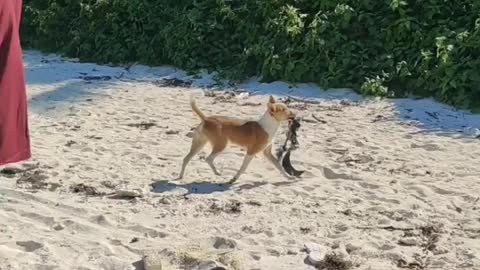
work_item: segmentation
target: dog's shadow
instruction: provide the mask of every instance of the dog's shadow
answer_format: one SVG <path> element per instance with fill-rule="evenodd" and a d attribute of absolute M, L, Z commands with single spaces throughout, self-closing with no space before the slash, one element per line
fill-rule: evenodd
<path fill-rule="evenodd" d="M 233 183 L 229 183 L 195 182 L 184 184 L 174 182 L 176 181 L 164 180 L 157 180 L 151 184 L 151 192 L 160 194 L 165 193 L 175 193 L 185 195 L 195 194 L 199 194 L 203 195 L 210 194 L 218 192 L 224 192 L 234 190 L 248 190 L 258 188 L 262 186 L 270 184 L 278 187 L 291 185 L 296 183 L 296 181 L 289 181 L 272 183 L 267 181 L 245 183 L 240 185 L 236 185 Z"/>
<path fill-rule="evenodd" d="M 224 192 L 230 190 L 233 184 L 227 183 L 222 183 L 200 182 L 195 182 L 186 184 L 176 183 L 172 181 L 166 180 L 159 180 L 151 184 L 152 189 L 151 192 L 156 193 L 180 193 L 185 195 L 192 194 L 211 194 L 217 192 Z"/>

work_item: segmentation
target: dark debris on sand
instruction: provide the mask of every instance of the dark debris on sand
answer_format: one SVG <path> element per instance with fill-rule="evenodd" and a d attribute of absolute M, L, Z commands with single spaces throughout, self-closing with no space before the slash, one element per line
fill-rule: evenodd
<path fill-rule="evenodd" d="M 213 104 L 220 103 L 236 103 L 237 101 L 236 97 L 244 92 L 238 91 L 205 91 L 205 96 L 214 98 L 214 100 Z M 240 106 L 257 106 L 257 104 L 253 103 L 248 103 L 248 102 L 243 105 Z"/>
<path fill-rule="evenodd" d="M 220 205 L 215 202 L 213 202 L 210 206 L 209 211 L 214 213 L 217 214 L 221 212 L 232 214 L 236 214 L 241 213 L 241 207 L 242 203 L 238 201 L 232 201 L 228 203 L 227 203 L 224 205 Z"/>
<path fill-rule="evenodd" d="M 75 144 L 76 144 L 78 143 L 72 140 L 69 140 L 65 145 L 66 147 L 70 147 Z"/>
<path fill-rule="evenodd" d="M 437 249 L 437 244 L 440 238 L 440 228 L 437 226 L 432 225 L 428 225 L 420 228 L 422 237 L 422 246 L 424 250 L 433 251 Z"/>
<path fill-rule="evenodd" d="M 404 269 L 421 270 L 426 268 L 422 262 L 410 262 L 408 263 L 404 260 L 402 259 L 397 262 L 397 267 L 400 268 Z"/>
<path fill-rule="evenodd" d="M 327 254 L 323 260 L 319 263 L 316 266 L 317 269 L 322 270 L 348 270 L 352 268 L 353 266 L 352 262 L 348 261 L 345 260 L 342 255 L 336 254 Z"/>
<path fill-rule="evenodd" d="M 165 133 L 165 134 L 170 135 L 176 135 L 180 133 L 180 131 L 178 130 L 167 130 Z"/>
<path fill-rule="evenodd" d="M 135 243 L 139 241 L 139 238 L 135 237 L 134 238 L 133 237 L 129 243 Z"/>
<path fill-rule="evenodd" d="M 55 191 L 57 188 L 61 186 L 60 184 L 56 183 L 49 183 L 45 181 L 49 178 L 48 177 L 43 170 L 36 170 L 34 171 L 24 171 L 20 177 L 18 178 L 16 182 L 17 186 L 21 186 L 21 187 L 33 190 L 38 190 L 47 189 L 47 188 L 51 191 Z"/>
<path fill-rule="evenodd" d="M 175 78 L 170 78 L 172 79 L 165 79 L 157 80 L 153 82 L 154 84 L 155 85 L 159 87 L 185 87 L 187 88 L 191 86 L 192 85 L 192 81 L 187 81 Z"/>
<path fill-rule="evenodd" d="M 25 171 L 19 168 L 11 167 L 7 167 L 0 170 L 0 175 L 10 178 L 12 178 L 16 175 Z"/>
<path fill-rule="evenodd" d="M 239 104 L 239 106 L 253 106 L 251 107 L 261 106 L 262 104 L 263 103 L 255 102 L 247 102 Z"/>
<path fill-rule="evenodd" d="M 304 234 L 306 234 L 310 233 L 312 229 L 308 227 L 300 227 L 300 231 Z"/>
<path fill-rule="evenodd" d="M 86 81 L 107 81 L 112 79 L 112 77 L 107 75 L 99 75 L 101 76 L 93 75 L 86 75 L 85 73 L 85 75 L 78 77 Z"/>
<path fill-rule="evenodd" d="M 8 177 L 9 178 L 13 178 L 17 175 L 25 173 L 25 172 L 34 170 L 39 168 L 39 164 L 32 164 L 26 163 L 21 166 L 24 168 L 14 167 L 4 167 L 4 168 L 0 170 L 0 176 Z"/>
<path fill-rule="evenodd" d="M 135 127 L 140 129 L 143 130 L 147 130 L 151 128 L 152 127 L 157 126 L 157 124 L 153 122 L 142 121 L 141 123 L 135 123 L 127 124 L 127 126 L 131 127 Z"/>
<path fill-rule="evenodd" d="M 241 211 L 241 207 L 242 203 L 238 201 L 233 201 L 226 205 L 226 206 L 227 213 L 240 213 Z"/>
<path fill-rule="evenodd" d="M 74 193 L 83 193 L 88 196 L 100 196 L 105 195 L 105 193 L 97 191 L 98 190 L 94 187 L 86 185 L 82 183 L 78 184 L 75 184 L 70 187 L 70 190 Z"/>

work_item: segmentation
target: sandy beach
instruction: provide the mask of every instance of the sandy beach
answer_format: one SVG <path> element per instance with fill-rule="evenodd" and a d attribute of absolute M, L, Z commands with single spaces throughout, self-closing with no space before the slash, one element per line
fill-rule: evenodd
<path fill-rule="evenodd" d="M 282 82 L 262 83 L 252 80 L 233 88 L 218 88 L 211 75 L 190 76 L 172 67 L 113 67 L 82 63 L 28 50 L 25 55 L 33 160 L 0 169 L 0 270 L 41 270 L 65 269 L 86 270 L 112 270 L 143 269 L 142 257 L 149 254 L 161 257 L 164 270 L 199 269 L 202 262 L 212 261 L 230 270 L 315 270 L 308 262 L 308 247 L 315 246 L 318 254 L 339 254 L 356 269 L 370 270 L 411 269 L 480 269 L 480 140 L 475 128 L 480 128 L 480 116 L 456 110 L 428 99 L 405 99 L 393 100 L 365 99 L 346 89 L 324 91 L 311 84 L 290 85 Z M 242 163 L 243 152 L 232 146 L 215 160 L 222 176 L 215 176 L 204 160 L 208 147 L 190 162 L 184 179 L 176 181 L 182 159 L 189 149 L 191 130 L 200 123 L 189 107 L 189 95 L 194 92 L 198 105 L 205 113 L 257 119 L 263 114 L 270 93 L 278 98 L 295 97 L 289 106 L 303 119 L 298 139 L 301 146 L 291 156 L 294 166 L 307 172 L 297 180 L 286 180 L 262 155 L 256 158 L 242 177 L 232 185 L 226 184 Z M 286 125 L 282 125 L 277 135 L 276 148 L 285 137 Z"/>

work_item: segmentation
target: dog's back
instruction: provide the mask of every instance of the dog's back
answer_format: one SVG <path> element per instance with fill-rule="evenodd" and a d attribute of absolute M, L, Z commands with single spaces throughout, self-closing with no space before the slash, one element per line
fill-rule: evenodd
<path fill-rule="evenodd" d="M 242 146 L 248 146 L 260 144 L 265 145 L 268 139 L 268 135 L 265 131 L 259 124 L 257 121 L 248 121 L 236 118 L 224 116 L 213 116 L 205 118 L 202 130 L 208 138 L 210 142 L 223 141 L 227 141 Z"/>

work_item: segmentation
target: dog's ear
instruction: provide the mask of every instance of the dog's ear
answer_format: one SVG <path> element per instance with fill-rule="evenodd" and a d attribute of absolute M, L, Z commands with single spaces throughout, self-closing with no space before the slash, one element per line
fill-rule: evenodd
<path fill-rule="evenodd" d="M 271 104 L 275 103 L 276 103 L 276 102 L 273 96 L 270 96 L 269 99 L 269 103 L 273 103 Z"/>
<path fill-rule="evenodd" d="M 267 104 L 268 111 L 271 113 L 276 113 L 277 111 L 277 106 L 274 104 L 270 102 Z"/>

